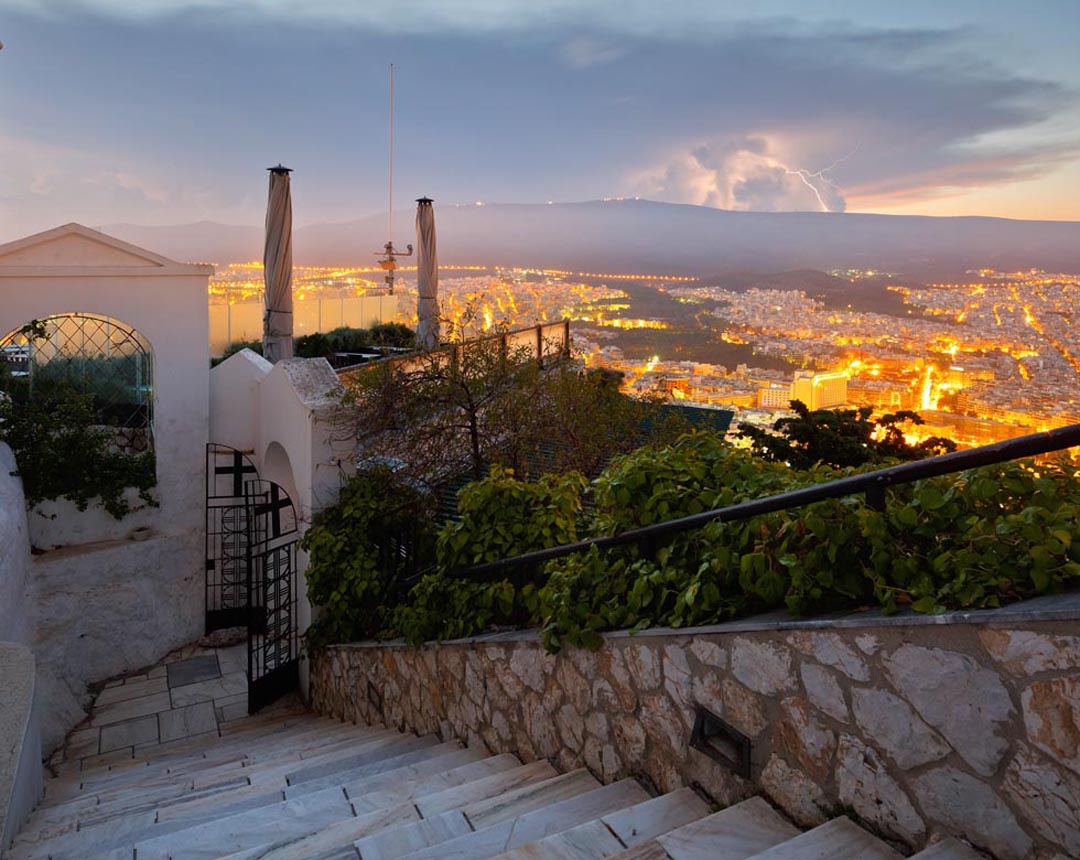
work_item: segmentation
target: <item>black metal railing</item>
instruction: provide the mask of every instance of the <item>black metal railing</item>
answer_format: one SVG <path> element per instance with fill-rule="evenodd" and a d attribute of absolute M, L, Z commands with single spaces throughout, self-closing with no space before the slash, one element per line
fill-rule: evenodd
<path fill-rule="evenodd" d="M 435 352 L 445 354 L 452 361 L 465 350 L 477 345 L 498 341 L 503 356 L 529 351 L 531 357 L 543 365 L 548 359 L 565 358 L 571 354 L 571 322 L 568 318 L 552 322 L 542 323 L 522 328 L 485 335 L 458 343 L 443 343 Z M 387 354 L 379 360 L 379 364 L 415 362 L 417 354 L 416 350 L 395 349 L 392 354 Z M 374 363 L 369 360 L 334 368 L 340 377 L 346 378 Z"/>
<path fill-rule="evenodd" d="M 626 531 L 616 535 L 585 539 L 572 543 L 534 551 L 510 558 L 453 571 L 450 576 L 480 580 L 508 578 L 519 579 L 522 571 L 535 571 L 543 562 L 596 548 L 601 549 L 637 544 L 649 554 L 666 539 L 683 532 L 700 528 L 714 521 L 732 522 L 799 507 L 825 500 L 865 493 L 868 505 L 878 510 L 885 510 L 885 489 L 898 485 L 1019 459 L 1052 453 L 1080 445 L 1080 423 L 1053 430 L 1023 436 L 1001 442 L 889 467 L 868 473 L 852 476 Z"/>

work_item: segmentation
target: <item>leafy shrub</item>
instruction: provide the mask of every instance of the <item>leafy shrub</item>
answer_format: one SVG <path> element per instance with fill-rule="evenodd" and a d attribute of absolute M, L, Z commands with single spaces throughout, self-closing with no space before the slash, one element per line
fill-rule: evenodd
<path fill-rule="evenodd" d="M 412 644 L 433 638 L 453 638 L 475 634 L 492 625 L 520 625 L 535 620 L 535 584 L 531 581 L 540 571 L 518 571 L 516 583 L 505 579 L 487 583 L 449 577 L 452 571 L 574 541 L 577 536 L 577 520 L 581 512 L 581 496 L 586 479 L 578 473 L 546 476 L 534 483 L 517 480 L 511 471 L 493 467 L 486 479 L 469 484 L 459 493 L 458 509 L 460 520 L 446 524 L 438 536 L 439 571 L 424 578 L 409 595 L 409 601 L 396 615 L 397 627 Z"/>
<path fill-rule="evenodd" d="M 157 506 L 151 490 L 157 484 L 154 453 L 131 455 L 114 450 L 114 430 L 100 425 L 92 394 L 81 394 L 69 386 L 57 384 L 42 392 L 7 395 L 0 391 L 0 440 L 8 444 L 14 454 L 28 507 L 32 508 L 45 500 L 67 499 L 83 512 L 95 498 L 111 516 L 119 520 L 136 509 L 129 500 L 127 489 L 135 488 L 143 505 Z"/>
<path fill-rule="evenodd" d="M 434 532 L 429 514 L 430 500 L 387 466 L 379 465 L 355 475 L 341 491 L 337 504 L 319 513 L 301 541 L 301 548 L 311 554 L 306 576 L 309 600 L 323 609 L 307 634 L 309 644 L 316 646 L 393 634 L 391 618 L 394 607 L 400 602 L 408 586 L 406 580 L 412 569 L 421 569 L 433 562 Z M 403 545 L 409 547 L 414 561 L 408 562 L 400 550 Z"/>
<path fill-rule="evenodd" d="M 472 635 L 505 626 L 541 626 L 545 646 L 553 651 L 565 646 L 599 647 L 602 630 L 706 624 L 782 606 L 799 615 L 877 604 L 889 613 L 905 606 L 927 614 L 948 609 L 994 607 L 1008 601 L 1063 591 L 1080 584 L 1080 482 L 1074 466 L 1064 462 L 1013 461 L 889 489 L 884 513 L 869 507 L 859 495 L 731 522 L 716 521 L 650 546 L 629 545 L 602 551 L 595 548 L 490 583 L 452 578 L 448 572 L 576 540 L 580 534 L 608 535 L 810 485 L 857 472 L 822 466 L 800 471 L 729 446 L 711 433 L 692 433 L 663 448 L 644 448 L 613 461 L 592 484 L 595 511 L 582 526 L 583 477 L 577 472 L 527 483 L 498 468 L 459 494 L 460 521 L 444 527 L 437 539 L 438 570 L 423 577 L 407 595 L 395 597 L 378 579 L 374 601 L 337 602 L 335 611 L 365 613 L 378 604 L 379 617 L 359 625 L 365 631 L 405 636 L 410 643 Z M 343 621 L 331 638 L 355 638 L 353 622 Z M 353 528 L 349 541 L 365 533 Z M 390 617 L 387 600 L 398 604 Z"/>
<path fill-rule="evenodd" d="M 782 606 L 801 615 L 876 603 L 889 612 L 907 605 L 922 613 L 938 613 L 950 608 L 992 608 L 1006 601 L 1066 590 L 1080 582 L 1080 540 L 1074 539 L 1080 508 L 1080 484 L 1072 466 L 1021 461 L 925 480 L 890 490 L 885 514 L 868 507 L 860 495 L 729 523 L 713 522 L 697 531 L 682 533 L 650 555 L 640 556 L 636 547 L 601 553 L 595 550 L 550 562 L 547 582 L 537 594 L 545 644 L 552 651 L 565 644 L 596 646 L 600 630 L 657 625 L 680 626 L 715 622 L 737 615 Z M 624 458 L 597 482 L 597 500 L 603 500 L 597 522 L 610 532 L 773 493 L 837 476 L 829 471 L 775 473 L 770 465 L 744 461 L 735 451 L 722 455 L 707 442 L 690 438 L 668 451 Z M 725 480 L 728 486 L 709 503 L 709 478 Z M 690 492 L 680 496 L 676 487 L 685 480 Z"/>
<path fill-rule="evenodd" d="M 412 348 L 415 344 L 415 331 L 399 323 L 377 323 L 368 328 L 340 327 L 325 333 L 315 332 L 294 338 L 294 353 L 295 357 L 310 358 L 323 357 L 335 352 L 357 352 L 373 346 Z M 249 349 L 262 356 L 262 340 L 234 341 L 225 350 L 221 358 L 211 360 L 212 367 L 244 349 Z"/>

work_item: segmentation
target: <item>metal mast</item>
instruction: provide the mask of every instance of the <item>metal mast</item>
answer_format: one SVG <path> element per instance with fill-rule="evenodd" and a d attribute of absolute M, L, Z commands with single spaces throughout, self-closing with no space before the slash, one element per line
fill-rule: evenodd
<path fill-rule="evenodd" d="M 394 68 L 392 62 L 389 66 L 389 124 L 388 147 L 389 151 L 388 162 L 389 191 L 387 242 L 381 252 L 375 252 L 383 257 L 379 261 L 380 266 L 386 273 L 384 280 L 388 287 L 388 295 L 393 295 L 396 265 L 396 258 L 400 256 L 410 256 L 413 252 L 413 245 L 408 243 L 406 253 L 395 250 L 392 240 L 393 224 L 393 156 L 394 134 Z"/>

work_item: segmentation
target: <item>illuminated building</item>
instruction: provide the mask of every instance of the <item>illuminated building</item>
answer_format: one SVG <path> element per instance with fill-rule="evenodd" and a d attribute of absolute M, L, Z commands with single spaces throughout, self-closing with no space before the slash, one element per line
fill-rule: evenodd
<path fill-rule="evenodd" d="M 845 371 L 837 371 L 818 373 L 811 371 L 796 371 L 794 381 L 791 387 L 790 399 L 802 401 L 811 411 L 820 409 L 831 408 L 844 405 L 847 401 L 847 388 L 848 376 Z"/>
<path fill-rule="evenodd" d="M 773 384 L 766 387 L 759 388 L 757 392 L 757 407 L 765 409 L 787 409 L 792 398 L 791 386 Z"/>

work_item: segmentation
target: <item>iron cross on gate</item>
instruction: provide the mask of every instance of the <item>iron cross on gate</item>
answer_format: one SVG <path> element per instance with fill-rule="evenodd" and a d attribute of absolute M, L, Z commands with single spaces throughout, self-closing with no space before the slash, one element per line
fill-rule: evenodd
<path fill-rule="evenodd" d="M 256 517 L 269 513 L 271 517 L 271 531 L 270 538 L 276 538 L 282 535 L 280 511 L 286 508 L 292 508 L 292 502 L 288 495 L 283 493 L 281 487 L 273 482 L 267 482 L 270 484 L 269 501 L 254 505 L 254 513 Z"/>
<path fill-rule="evenodd" d="M 233 461 L 231 465 L 215 467 L 215 475 L 231 475 L 233 479 L 233 488 L 232 497 L 240 497 L 244 496 L 243 479 L 244 474 L 257 474 L 257 470 L 254 465 L 245 462 L 246 458 L 240 451 L 234 451 L 232 457 Z"/>

